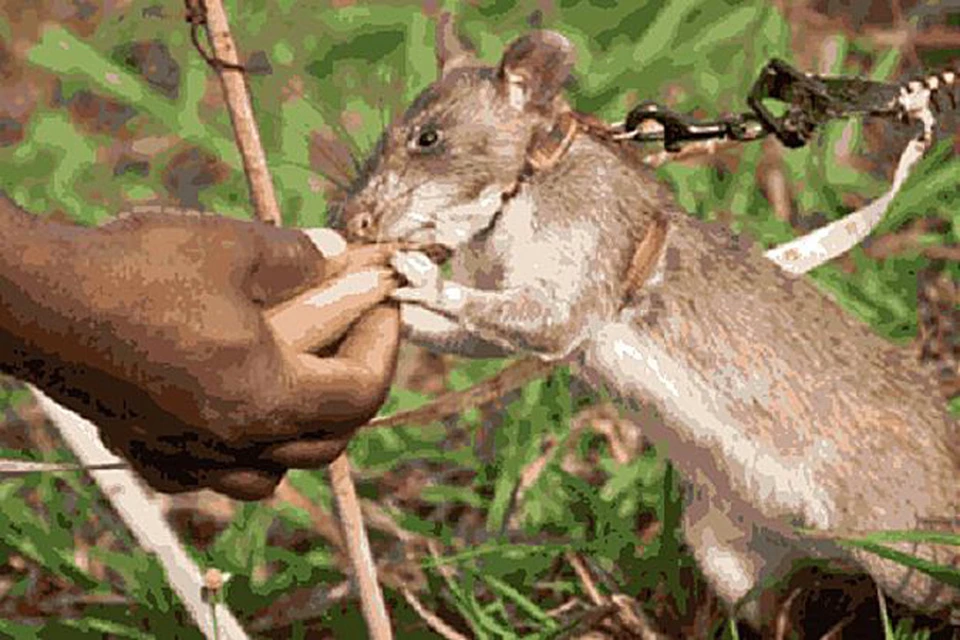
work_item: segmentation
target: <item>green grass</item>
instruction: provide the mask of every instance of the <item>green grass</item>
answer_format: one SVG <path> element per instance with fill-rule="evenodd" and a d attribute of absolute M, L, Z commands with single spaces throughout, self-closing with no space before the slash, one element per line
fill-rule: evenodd
<path fill-rule="evenodd" d="M 362 432 L 350 446 L 363 497 L 378 500 L 403 530 L 439 541 L 449 553 L 418 564 L 428 588 L 420 594 L 428 607 L 464 621 L 464 632 L 479 638 L 552 638 L 566 630 L 548 611 L 584 589 L 574 574 L 557 566 L 566 550 L 589 556 L 604 586 L 631 595 L 665 590 L 664 598 L 693 602 L 684 577 L 693 561 L 682 553 L 676 529 L 680 511 L 679 480 L 654 450 L 618 466 L 600 435 L 572 428 L 571 416 L 598 398 L 572 396 L 566 371 L 529 385 L 503 412 L 502 422 L 481 444 L 482 419 L 476 410 L 460 418 L 454 439 L 448 426 Z M 224 177 L 198 190 L 198 204 L 227 216 L 250 216 L 241 165 L 214 75 L 191 48 L 179 2 L 162 3 L 165 18 L 142 17 L 153 1 L 134 0 L 123 14 L 105 15 L 86 32 L 69 26 L 51 26 L 29 46 L 26 70 L 43 90 L 26 124 L 23 142 L 0 149 L 0 187 L 31 211 L 96 223 L 133 204 L 172 197 L 166 177 L 178 155 L 195 148 L 224 169 Z M 311 136 L 320 131 L 351 138 L 356 156 L 371 147 L 386 120 L 434 78 L 433 26 L 416 1 L 333 8 L 307 2 L 227 2 L 235 38 L 242 52 L 265 51 L 274 72 L 248 80 L 286 225 L 322 225 L 327 197 L 317 184 Z M 789 23 L 766 2 L 698 0 L 638 3 L 560 0 L 542 16 L 544 26 L 562 31 L 578 47 L 574 106 L 614 122 L 642 98 L 706 116 L 745 110 L 745 97 L 758 69 L 772 55 L 792 60 Z M 73 595 L 123 594 L 127 604 L 87 604 L 78 620 L 46 620 L 41 628 L 0 619 L 0 633 L 15 637 L 200 637 L 169 590 L 156 560 L 140 550 L 89 482 L 70 474 L 4 480 L 0 487 L 0 565 L 19 557 L 36 571 L 13 571 L 9 594 L 32 594 L 39 574 Z M 314 532 L 306 514 L 293 506 L 244 505 L 207 548 L 190 547 L 199 564 L 234 574 L 225 590 L 226 602 L 244 619 L 299 588 L 338 584 L 343 578 L 329 549 Z M 796 233 L 776 216 L 756 182 L 762 147 L 752 144 L 738 153 L 735 165 L 720 171 L 711 166 L 667 165 L 660 173 L 692 216 L 724 219 L 769 247 Z M 811 276 L 846 308 L 892 341 L 916 336 L 915 275 L 929 260 L 911 253 L 877 262 L 856 248 L 849 259 L 856 271 L 825 265 Z M 884 178 L 836 162 L 836 148 L 845 138 L 858 155 L 868 147 L 863 126 L 830 125 L 812 146 L 783 154 L 783 169 L 802 213 L 835 219 L 887 188 Z M 880 228 L 890 233 L 926 215 L 941 215 L 951 226 L 928 241 L 941 244 L 960 240 L 960 163 L 945 140 L 920 165 Z M 524 32 L 537 3 L 499 0 L 460 7 L 457 18 L 483 58 L 493 63 L 509 40 Z M 131 41 L 162 40 L 180 68 L 179 94 L 173 100 L 150 86 L 122 54 Z M 841 40 L 833 71 L 856 74 L 862 63 L 879 78 L 893 72 L 899 57 L 864 40 Z M 62 104 L 88 91 L 134 109 L 134 116 L 111 133 L 71 114 Z M 423 490 L 419 510 L 386 496 L 383 481 L 425 470 L 460 469 L 467 479 L 434 482 Z M 97 578 L 75 562 L 76 538 L 110 528 L 116 540 L 91 552 L 110 572 Z M 334 607 L 322 613 L 320 623 L 337 637 L 360 637 L 364 626 L 356 608 Z M 387 589 L 394 623 L 410 639 L 434 637 L 396 591 Z M 448 381 L 454 389 L 468 386 L 503 367 L 500 361 L 459 362 Z M 292 472 L 294 487 L 327 507 L 332 498 L 323 472 Z M 540 457 L 545 440 L 555 443 L 542 472 L 518 504 L 515 496 L 523 470 Z M 478 516 L 470 547 L 454 520 L 434 517 L 436 510 L 456 507 Z M 564 468 L 562 452 L 570 450 L 597 469 L 593 482 Z M 390 412 L 423 403 L 425 396 L 397 388 L 383 411 Z M 148 162 L 148 170 L 117 173 L 106 159 L 124 156 Z M 924 638 L 906 622 L 884 622 L 887 638 Z M 635 524 L 646 517 L 662 523 L 659 534 L 641 542 Z M 381 553 L 394 549 L 385 535 L 375 531 L 374 548 Z M 736 629 L 719 620 L 715 637 L 737 637 Z M 0 406 L 15 406 L 24 397 L 4 391 Z M 0 15 L 0 35 L 10 36 L 9 22 Z M 144 153 L 132 142 L 158 140 Z M 298 539 L 297 551 L 281 541 Z"/>

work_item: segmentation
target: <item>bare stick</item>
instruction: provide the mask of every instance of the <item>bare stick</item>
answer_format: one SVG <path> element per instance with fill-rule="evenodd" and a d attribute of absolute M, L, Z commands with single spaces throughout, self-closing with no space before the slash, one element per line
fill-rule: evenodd
<path fill-rule="evenodd" d="M 247 636 L 237 620 L 223 603 L 209 604 L 202 599 L 203 574 L 187 553 L 168 524 L 157 501 L 149 497 L 140 485 L 133 472 L 127 469 L 90 471 L 93 478 L 143 548 L 156 556 L 163 566 L 168 581 L 181 600 L 194 621 L 207 638 L 225 640 L 245 640 Z M 124 464 L 104 446 L 94 425 L 74 412 L 58 404 L 31 385 L 31 390 L 40 406 L 67 443 L 86 467 Z"/>
<path fill-rule="evenodd" d="M 560 364 L 533 358 L 525 358 L 511 364 L 494 376 L 462 391 L 446 393 L 424 406 L 414 409 L 375 419 L 368 423 L 368 427 L 391 427 L 403 425 L 426 425 L 463 412 L 469 409 L 491 402 L 515 389 L 523 386 L 535 379 L 548 375 Z"/>
<path fill-rule="evenodd" d="M 0 462 L 0 476 L 20 476 L 38 472 L 45 473 L 55 473 L 85 471 L 118 470 L 130 468 L 126 463 L 122 462 L 88 465 L 69 463 L 51 463 L 2 458 Z"/>
<path fill-rule="evenodd" d="M 376 640 L 391 640 L 392 633 L 362 517 L 351 475 L 348 456 L 344 453 L 330 464 L 329 472 L 353 571 L 370 637 Z M 238 143 L 243 156 L 247 179 L 257 215 L 263 221 L 280 225 L 281 218 L 249 98 L 243 72 L 237 69 L 219 67 L 219 72 Z M 206 0 L 206 17 L 210 42 L 215 58 L 229 65 L 239 65 L 239 59 L 229 29 L 226 13 L 220 0 Z"/>
<path fill-rule="evenodd" d="M 330 477 L 346 542 L 347 551 L 353 565 L 354 575 L 359 592 L 363 614 L 367 624 L 370 637 L 378 640 L 392 638 L 392 632 L 389 618 L 386 611 L 376 569 L 370 547 L 347 456 L 343 453 L 330 466 Z"/>
<path fill-rule="evenodd" d="M 254 208 L 260 220 L 279 226 L 282 220 L 266 161 L 248 93 L 244 73 L 241 69 L 220 67 L 218 71 L 244 167 Z M 230 31 L 226 13 L 220 0 L 206 0 L 205 5 L 209 39 L 215 58 L 227 65 L 240 66 L 240 61 Z"/>
<path fill-rule="evenodd" d="M 427 624 L 432 629 L 444 638 L 448 640 L 467 640 L 467 637 L 457 631 L 445 622 L 437 615 L 427 609 L 413 593 L 410 589 L 403 587 L 401 591 L 404 597 L 410 605 Z"/>

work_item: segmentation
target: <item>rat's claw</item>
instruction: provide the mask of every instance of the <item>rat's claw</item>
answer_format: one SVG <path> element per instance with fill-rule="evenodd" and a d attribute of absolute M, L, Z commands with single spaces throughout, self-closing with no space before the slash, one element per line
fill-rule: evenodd
<path fill-rule="evenodd" d="M 392 267 L 409 281 L 409 286 L 403 287 L 394 291 L 392 295 L 393 299 L 405 302 L 412 302 L 431 307 L 439 303 L 441 288 L 440 270 L 424 253 L 416 251 L 402 251 L 396 253 L 391 261 Z"/>
<path fill-rule="evenodd" d="M 435 289 L 440 278 L 439 269 L 424 253 L 416 251 L 397 252 L 391 260 L 391 264 L 397 272 L 406 278 L 410 284 L 410 288 L 423 288 L 430 287 Z"/>

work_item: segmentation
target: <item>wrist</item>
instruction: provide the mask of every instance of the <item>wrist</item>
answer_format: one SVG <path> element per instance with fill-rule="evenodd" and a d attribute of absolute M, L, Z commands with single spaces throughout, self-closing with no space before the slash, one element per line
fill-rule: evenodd
<path fill-rule="evenodd" d="M 76 253 L 69 233 L 63 233 L 69 226 L 53 222 L 25 211 L 0 192 L 0 335 L 7 348 L 23 340 L 33 343 L 43 332 L 45 321 L 52 309 L 45 301 L 52 291 L 63 289 L 61 279 L 73 271 L 72 259 Z M 10 354 L 0 354 L 1 359 Z"/>
<path fill-rule="evenodd" d="M 10 254 L 18 248 L 44 241 L 52 236 L 55 228 L 63 226 L 36 215 L 30 213 L 24 210 L 0 190 L 0 248 L 4 249 L 0 254 L 0 259 L 5 267 L 15 266 L 7 263 L 13 262 L 16 256 Z"/>

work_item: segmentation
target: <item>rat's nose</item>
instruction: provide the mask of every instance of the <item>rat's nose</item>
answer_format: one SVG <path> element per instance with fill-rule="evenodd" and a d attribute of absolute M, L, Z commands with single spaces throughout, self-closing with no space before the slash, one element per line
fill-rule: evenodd
<path fill-rule="evenodd" d="M 373 215 L 366 211 L 359 211 L 348 219 L 346 226 L 346 232 L 349 239 L 357 241 L 366 241 L 373 240 L 375 232 L 373 221 Z"/>

